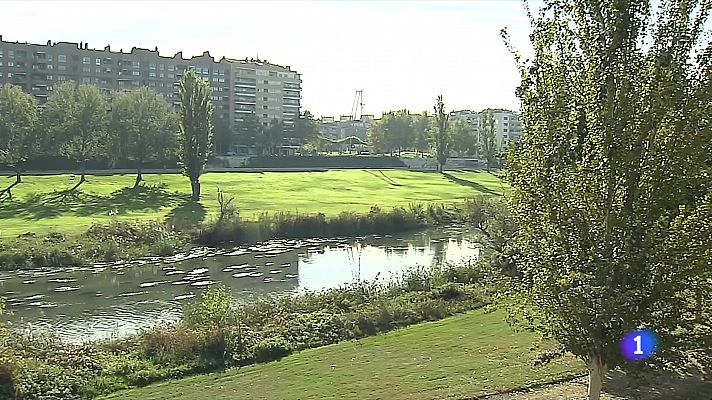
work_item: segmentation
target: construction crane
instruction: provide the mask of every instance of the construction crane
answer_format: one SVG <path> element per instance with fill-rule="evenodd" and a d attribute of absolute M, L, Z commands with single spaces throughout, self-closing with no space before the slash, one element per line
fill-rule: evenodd
<path fill-rule="evenodd" d="M 354 98 L 352 105 L 351 114 L 353 120 L 360 120 L 363 114 L 363 105 L 364 107 L 363 98 L 363 90 L 356 90 Z"/>

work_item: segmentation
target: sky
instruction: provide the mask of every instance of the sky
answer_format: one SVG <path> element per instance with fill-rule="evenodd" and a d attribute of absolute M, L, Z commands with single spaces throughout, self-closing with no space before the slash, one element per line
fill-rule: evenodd
<path fill-rule="evenodd" d="M 442 94 L 448 110 L 479 110 L 489 107 L 517 110 L 520 106 L 514 92 L 520 81 L 513 57 L 506 48 L 498 32 L 506 26 L 516 48 L 525 54 L 529 52 L 529 25 L 522 1 L 517 0 L 425 1 L 227 1 L 44 1 L 2 1 L 0 8 L 0 33 L 4 40 L 38 43 L 51 41 L 88 42 L 90 48 L 101 49 L 108 44 L 115 50 L 129 51 L 133 47 L 158 48 L 162 55 L 170 56 L 181 50 L 185 58 L 207 50 L 215 58 L 257 58 L 281 65 L 288 65 L 302 75 L 302 109 L 310 110 L 316 117 L 350 115 L 356 90 L 363 90 L 363 113 L 379 116 L 383 112 L 405 108 L 415 112 L 432 111 L 437 95 Z"/>

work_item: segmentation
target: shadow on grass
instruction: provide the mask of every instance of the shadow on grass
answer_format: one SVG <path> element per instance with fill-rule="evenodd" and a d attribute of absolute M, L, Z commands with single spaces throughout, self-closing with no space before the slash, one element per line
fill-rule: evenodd
<path fill-rule="evenodd" d="M 198 225 L 204 221 L 206 213 L 205 207 L 200 203 L 188 198 L 179 203 L 167 216 L 166 220 L 167 223 L 179 229 L 194 227 Z"/>
<path fill-rule="evenodd" d="M 493 195 L 501 196 L 501 193 L 495 191 L 479 183 L 460 178 L 452 175 L 446 172 L 441 172 L 442 176 L 452 182 L 463 186 L 467 186 L 480 192 Z"/>
<path fill-rule="evenodd" d="M 392 186 L 402 186 L 402 185 L 396 182 L 391 178 L 386 175 L 385 174 L 382 170 L 378 170 L 378 173 L 374 172 L 370 170 L 363 170 L 366 172 L 382 180 L 388 184 Z"/>
<path fill-rule="evenodd" d="M 124 188 L 105 196 L 85 192 L 80 189 L 73 191 L 55 191 L 44 193 L 36 193 L 21 199 L 4 202 L 0 210 L 0 219 L 17 217 L 32 220 L 62 216 L 83 216 L 119 214 L 135 211 L 144 211 L 153 212 L 165 207 L 187 201 L 191 195 L 167 191 L 164 185 L 158 186 L 142 186 L 135 188 Z"/>

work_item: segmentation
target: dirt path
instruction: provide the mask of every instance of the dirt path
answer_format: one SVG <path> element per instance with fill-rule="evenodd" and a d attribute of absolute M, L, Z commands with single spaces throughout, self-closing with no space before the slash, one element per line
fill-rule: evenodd
<path fill-rule="evenodd" d="M 712 400 L 712 382 L 702 380 L 698 378 L 689 378 L 679 379 L 663 376 L 654 376 L 649 383 L 638 385 L 623 373 L 619 372 L 612 372 L 604 384 L 602 400 Z M 482 398 L 488 400 L 586 400 L 587 378 L 584 377 L 561 383 L 538 388 L 531 390 L 499 395 L 494 395 Z"/>

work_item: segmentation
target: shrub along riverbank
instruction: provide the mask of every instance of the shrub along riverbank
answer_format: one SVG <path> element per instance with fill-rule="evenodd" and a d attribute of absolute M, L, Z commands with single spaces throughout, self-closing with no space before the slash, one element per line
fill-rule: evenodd
<path fill-rule="evenodd" d="M 293 352 L 372 335 L 425 321 L 432 321 L 484 306 L 495 288 L 489 279 L 490 271 L 476 264 L 446 267 L 435 271 L 416 270 L 406 273 L 399 281 L 387 283 L 372 282 L 289 297 L 258 298 L 243 305 L 233 306 L 231 294 L 222 288 L 209 289 L 194 306 L 186 308 L 182 322 L 161 327 L 120 340 L 80 345 L 68 345 L 51 338 L 2 333 L 0 337 L 0 399 L 65 399 L 88 398 L 126 388 L 145 385 L 159 380 L 278 359 Z"/>
<path fill-rule="evenodd" d="M 506 209 L 501 198 L 480 196 L 459 203 L 441 204 L 417 204 L 385 210 L 374 205 L 368 213 L 343 212 L 339 215 L 284 213 L 269 214 L 264 213 L 255 221 L 243 221 L 233 212 L 226 209 L 214 220 L 198 227 L 180 230 L 174 226 L 159 222 L 137 222 L 116 221 L 91 226 L 85 233 L 74 235 L 58 233 L 21 235 L 14 239 L 0 242 L 0 269 L 7 270 L 49 267 L 83 266 L 98 262 L 111 262 L 153 256 L 169 256 L 188 249 L 194 245 L 215 246 L 230 244 L 242 244 L 278 238 L 294 238 L 351 236 L 371 234 L 389 234 L 456 223 L 470 224 L 487 232 L 490 236 L 506 233 Z"/>

